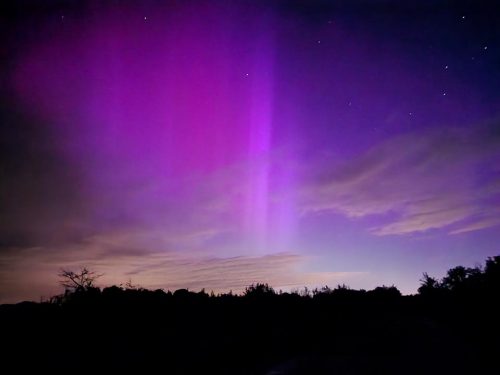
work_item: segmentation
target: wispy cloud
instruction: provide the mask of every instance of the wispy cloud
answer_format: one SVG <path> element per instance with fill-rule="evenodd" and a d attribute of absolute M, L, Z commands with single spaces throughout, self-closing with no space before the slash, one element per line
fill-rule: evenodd
<path fill-rule="evenodd" d="M 4 252 L 0 269 L 0 280 L 4 286 L 0 299 L 0 303 L 17 301 L 21 299 L 38 299 L 41 295 L 48 296 L 61 292 L 56 275 L 61 268 L 76 269 L 84 265 L 105 275 L 98 281 L 101 286 L 124 283 L 129 280 L 142 287 L 174 290 L 184 288 L 197 291 L 203 288 L 208 291 L 221 292 L 240 292 L 251 283 L 266 282 L 276 288 L 288 289 L 296 287 L 330 285 L 346 282 L 363 274 L 356 272 L 309 272 L 304 270 L 307 257 L 292 253 L 279 253 L 256 256 L 242 256 L 220 257 L 193 251 L 187 252 L 142 248 L 132 234 L 112 234 L 106 235 L 94 236 L 78 244 L 63 248 L 36 247 L 11 249 Z M 139 237 L 148 235 L 143 233 Z"/>
<path fill-rule="evenodd" d="M 496 217 L 492 217 L 475 220 L 450 232 L 450 234 L 458 234 L 465 233 L 491 227 L 500 225 L 500 214 Z"/>
<path fill-rule="evenodd" d="M 478 126 L 473 129 L 449 129 L 418 134 L 411 134 L 395 137 L 368 150 L 354 159 L 338 167 L 330 168 L 324 162 L 317 170 L 315 176 L 302 192 L 301 203 L 303 213 L 333 210 L 353 218 L 374 215 L 389 215 L 397 218 L 392 221 L 384 221 L 369 230 L 376 235 L 389 235 L 421 232 L 436 228 L 448 228 L 451 235 L 499 225 L 499 213 L 497 208 L 500 202 L 499 175 L 495 175 L 494 170 L 500 159 L 500 136 L 497 122 L 488 126 Z"/>

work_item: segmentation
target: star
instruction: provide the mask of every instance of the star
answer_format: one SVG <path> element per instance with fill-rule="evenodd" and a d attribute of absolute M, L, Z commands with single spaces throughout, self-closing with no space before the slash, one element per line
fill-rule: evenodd
<path fill-rule="evenodd" d="M 449 66 L 447 65 L 445 65 L 444 69 L 447 70 Z"/>
<path fill-rule="evenodd" d="M 464 19 L 465 21 L 466 16 L 464 15 L 461 17 L 463 21 Z"/>
<path fill-rule="evenodd" d="M 147 19 L 147 17 L 145 15 L 144 18 L 145 22 Z"/>
<path fill-rule="evenodd" d="M 443 92 L 443 96 L 446 96 L 448 94 L 445 92 Z"/>
<path fill-rule="evenodd" d="M 484 50 L 487 50 L 488 48 L 488 46 L 484 46 Z"/>
<path fill-rule="evenodd" d="M 245 73 L 245 76 L 248 77 L 249 75 L 249 73 Z"/>

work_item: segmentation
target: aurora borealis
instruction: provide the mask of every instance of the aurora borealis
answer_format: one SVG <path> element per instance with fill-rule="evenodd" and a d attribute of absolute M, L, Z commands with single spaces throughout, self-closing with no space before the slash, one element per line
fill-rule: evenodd
<path fill-rule="evenodd" d="M 58 292 L 57 271 L 62 267 L 87 266 L 103 273 L 102 284 L 132 282 L 150 288 L 237 291 L 254 282 L 266 282 L 283 289 L 344 283 L 360 289 L 394 283 L 405 293 L 415 292 L 422 271 L 437 275 L 455 264 L 473 265 L 498 252 L 500 217 L 500 53 L 498 13 L 493 2 L 361 1 L 188 1 L 48 2 L 44 5 L 28 1 L 23 5 L 6 6 L 1 29 L 3 40 L 0 107 L 0 303 L 36 298 Z"/>

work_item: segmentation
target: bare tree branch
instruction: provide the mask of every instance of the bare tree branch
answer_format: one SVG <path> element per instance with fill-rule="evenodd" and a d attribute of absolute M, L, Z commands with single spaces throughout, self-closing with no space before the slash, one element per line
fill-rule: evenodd
<path fill-rule="evenodd" d="M 102 276 L 102 275 L 83 267 L 79 272 L 69 271 L 71 270 L 62 269 L 58 275 L 61 278 L 60 283 L 63 286 L 68 290 L 74 290 L 72 291 L 81 290 L 85 290 L 93 287 L 96 279 Z"/>

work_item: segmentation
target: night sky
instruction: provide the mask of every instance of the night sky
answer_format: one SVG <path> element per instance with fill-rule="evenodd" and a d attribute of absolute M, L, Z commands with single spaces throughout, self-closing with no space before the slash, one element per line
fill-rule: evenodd
<path fill-rule="evenodd" d="M 278 290 L 344 284 L 364 289 L 394 284 L 404 293 L 415 293 L 423 271 L 438 277 L 455 265 L 473 266 L 500 251 L 500 6 L 495 1 L 267 1 L 4 1 L 0 9 L 0 303 L 39 298 L 61 292 L 57 275 L 61 267 L 75 270 L 84 265 L 103 274 L 99 285 L 131 283 L 149 288 L 230 291 L 238 292 L 253 282 L 268 282 Z"/>

